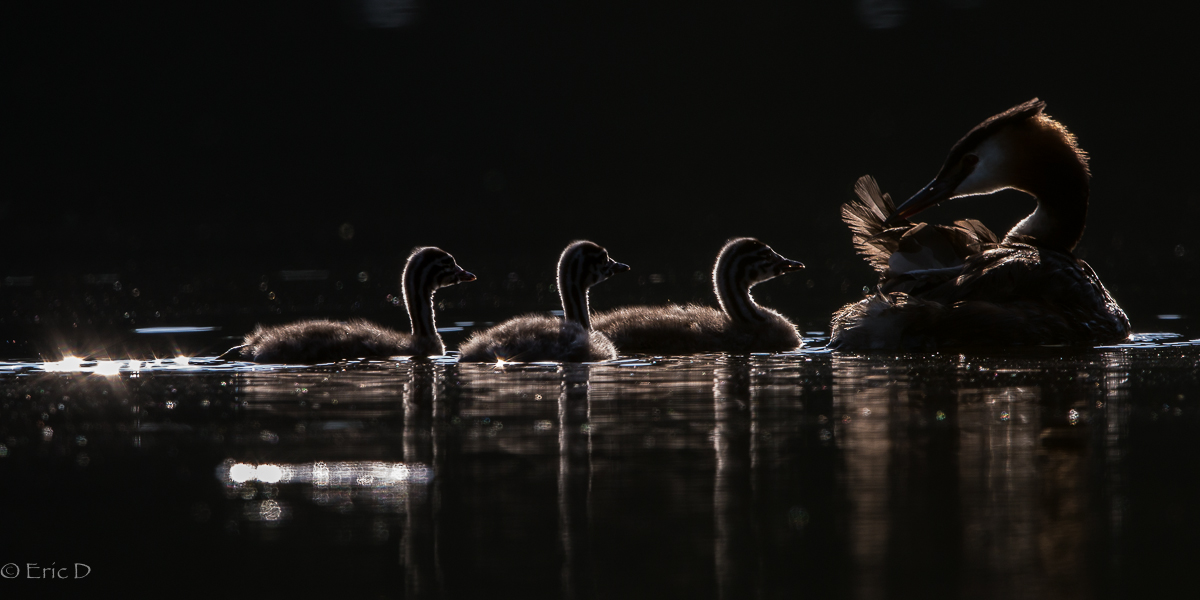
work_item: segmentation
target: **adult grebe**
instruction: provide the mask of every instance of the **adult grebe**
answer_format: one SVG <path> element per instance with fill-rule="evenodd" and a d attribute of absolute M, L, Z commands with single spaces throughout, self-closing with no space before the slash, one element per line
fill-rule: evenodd
<path fill-rule="evenodd" d="M 722 351 L 736 353 L 792 350 L 803 345 L 794 325 L 780 314 L 757 304 L 750 295 L 750 288 L 758 283 L 805 268 L 803 264 L 783 257 L 761 242 L 752 238 L 736 238 L 727 242 L 720 252 L 713 269 L 713 285 L 721 310 L 699 305 L 632 306 L 595 315 L 595 328 L 607 335 L 621 352 L 677 354 Z"/>
<path fill-rule="evenodd" d="M 546 315 L 528 315 L 514 318 L 481 332 L 476 332 L 460 346 L 461 362 L 530 362 L 545 361 L 568 362 L 600 361 L 616 358 L 617 354 L 615 347 L 601 332 L 591 330 L 588 300 L 588 289 L 619 272 L 629 271 L 629 266 L 612 260 L 604 248 L 589 241 L 576 241 L 566 247 L 559 259 L 557 284 L 564 311 L 563 319 Z"/>
<path fill-rule="evenodd" d="M 240 347 L 241 355 L 256 362 L 309 364 L 351 358 L 405 355 L 417 356 L 442 355 L 445 349 L 434 323 L 433 293 L 439 288 L 475 280 L 475 276 L 458 266 L 451 255 L 435 247 L 415 248 L 408 259 L 402 277 L 403 295 L 412 327 L 412 334 L 401 333 L 363 320 L 344 322 L 324 320 L 309 320 L 269 327 L 259 326 L 245 337 L 244 345 Z"/>
<path fill-rule="evenodd" d="M 843 219 L 850 226 L 857 249 L 882 276 L 875 295 L 841 309 L 833 315 L 830 347 L 839 350 L 899 349 L 987 345 L 1094 344 L 1115 342 L 1129 337 L 1130 322 L 1089 266 L 1071 253 L 1083 235 L 1089 195 L 1088 159 L 1066 128 L 1043 113 L 1044 102 L 1034 99 L 987 119 L 955 144 L 935 180 L 896 209 L 869 176 L 860 179 L 855 189 L 859 199 L 843 206 Z M 950 227 L 911 223 L 906 219 L 946 199 L 993 193 L 1005 189 L 1021 190 L 1037 199 L 1037 208 L 1000 240 L 977 220 L 963 220 Z"/>

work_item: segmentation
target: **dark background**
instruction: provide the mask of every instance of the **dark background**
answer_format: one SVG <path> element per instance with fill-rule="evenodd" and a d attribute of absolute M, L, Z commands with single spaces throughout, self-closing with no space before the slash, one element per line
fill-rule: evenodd
<path fill-rule="evenodd" d="M 558 251 L 572 239 L 593 239 L 635 269 L 592 291 L 593 308 L 668 300 L 713 302 L 707 276 L 716 251 L 731 236 L 756 236 L 809 269 L 757 287 L 756 297 L 792 317 L 804 330 L 827 330 L 829 314 L 875 280 L 855 254 L 837 212 L 857 177 L 870 172 L 897 198 L 906 198 L 933 177 L 953 142 L 982 119 L 1037 95 L 1092 156 L 1092 206 L 1080 254 L 1091 263 L 1141 331 L 1187 328 L 1188 321 L 1160 321 L 1156 315 L 1191 312 L 1197 287 L 1197 193 L 1191 180 L 1199 123 L 1194 109 L 1197 49 L 1188 19 L 1170 4 L 956 0 L 893 0 L 826 2 L 424 2 L 279 0 L 272 2 L 35 3 L 4 8 L 4 192 L 0 195 L 1 321 L 7 355 L 52 354 L 52 346 L 109 355 L 123 331 L 149 325 L 218 325 L 235 337 L 257 322 L 356 314 L 406 328 L 403 309 L 389 302 L 406 254 L 416 245 L 440 245 L 480 280 L 441 292 L 440 325 L 557 307 L 549 287 Z M 1024 194 L 1006 193 L 950 203 L 923 215 L 936 223 L 971 215 L 1002 232 L 1034 208 Z M 326 279 L 292 282 L 281 271 L 325 270 Z"/>

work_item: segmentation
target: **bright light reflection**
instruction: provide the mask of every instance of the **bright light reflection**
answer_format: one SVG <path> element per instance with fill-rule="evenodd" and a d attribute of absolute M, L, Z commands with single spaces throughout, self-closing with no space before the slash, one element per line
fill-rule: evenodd
<path fill-rule="evenodd" d="M 175 364 L 182 366 L 187 366 L 190 361 L 190 357 L 182 356 L 174 358 Z"/>
<path fill-rule="evenodd" d="M 283 476 L 283 470 L 277 465 L 268 464 L 258 466 L 255 473 L 256 479 L 265 483 L 278 483 Z"/>
<path fill-rule="evenodd" d="M 52 372 L 77 372 L 82 371 L 82 367 L 83 359 L 72 356 L 65 356 L 62 360 L 54 362 L 48 362 L 44 363 L 44 370 Z"/>
<path fill-rule="evenodd" d="M 114 376 L 119 374 L 121 366 L 121 363 L 117 361 L 99 361 L 93 370 L 94 373 L 106 376 Z"/>
<path fill-rule="evenodd" d="M 232 466 L 229 471 L 229 478 L 236 482 L 240 483 L 255 479 L 256 475 L 256 466 L 240 463 Z"/>
<path fill-rule="evenodd" d="M 153 364 L 148 362 L 144 363 L 136 359 L 131 359 L 127 361 L 115 360 L 97 360 L 93 361 L 73 356 L 67 356 L 59 361 L 51 361 L 43 363 L 43 369 L 48 372 L 92 373 L 104 376 L 116 376 L 126 369 L 132 372 L 139 372 L 144 366 L 148 368 Z M 187 362 L 181 363 L 176 359 L 176 364 L 188 364 Z M 191 361 L 187 357 L 183 361 Z"/>
<path fill-rule="evenodd" d="M 399 483 L 428 483 L 433 477 L 431 469 L 422 464 L 390 463 L 371 461 L 333 462 L 320 462 L 297 464 L 266 464 L 234 463 L 228 461 L 228 471 L 218 471 L 218 477 L 237 483 L 256 481 L 267 483 L 308 483 L 323 487 L 384 487 Z"/>
<path fill-rule="evenodd" d="M 222 482 L 228 499 L 240 498 L 246 501 L 244 519 L 251 521 L 276 521 L 289 519 L 289 510 L 286 504 L 271 499 L 279 492 L 274 486 L 298 485 L 313 504 L 345 514 L 365 510 L 372 514 L 405 512 L 410 499 L 428 494 L 426 487 L 433 477 L 432 470 L 424 464 L 395 463 L 371 461 L 337 462 L 318 461 L 298 464 L 275 463 L 259 464 L 226 460 L 216 471 L 215 476 Z"/>

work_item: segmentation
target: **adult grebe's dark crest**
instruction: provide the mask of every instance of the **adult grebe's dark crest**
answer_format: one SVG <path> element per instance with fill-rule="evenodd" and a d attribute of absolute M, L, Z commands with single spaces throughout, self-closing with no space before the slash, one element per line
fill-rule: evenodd
<path fill-rule="evenodd" d="M 412 334 L 401 333 L 363 320 L 344 322 L 324 320 L 309 320 L 269 327 L 259 326 L 245 337 L 245 343 L 240 349 L 242 356 L 257 362 L 309 364 L 351 358 L 405 355 L 412 356 L 442 355 L 446 351 L 434 324 L 433 294 L 438 288 L 475 280 L 475 276 L 458 266 L 451 255 L 435 247 L 422 247 L 414 250 L 408 259 L 402 277 L 402 289 L 412 328 Z"/>
<path fill-rule="evenodd" d="M 568 362 L 600 361 L 616 358 L 617 354 L 615 347 L 601 332 L 591 330 L 588 297 L 588 289 L 617 273 L 629 270 L 629 266 L 612 260 L 604 248 L 589 241 L 577 241 L 567 246 L 559 258 L 557 283 L 564 312 L 563 319 L 546 315 L 528 315 L 514 318 L 481 332 L 477 332 L 462 344 L 460 362 L 532 362 L 545 361 Z"/>
<path fill-rule="evenodd" d="M 698 305 L 633 306 L 597 314 L 594 320 L 596 329 L 606 334 L 622 352 L 677 354 L 700 352 L 763 352 L 792 350 L 803 345 L 794 325 L 780 314 L 757 304 L 750 295 L 750 288 L 758 283 L 805 268 L 803 264 L 783 257 L 761 242 L 752 238 L 738 238 L 729 241 L 720 252 L 713 270 L 713 285 L 722 310 Z"/>
<path fill-rule="evenodd" d="M 896 209 L 868 175 L 856 184 L 858 199 L 843 206 L 843 218 L 851 228 L 856 248 L 882 276 L 875 295 L 843 308 L 833 315 L 830 347 L 841 350 L 896 349 L 983 345 L 1085 344 L 1111 343 L 1129 337 L 1129 321 L 1089 266 L 1071 253 L 1083 235 L 1089 196 L 1088 159 L 1066 128 L 1043 113 L 1044 102 L 1034 99 L 987 119 L 955 144 L 935 180 Z M 1004 189 L 1022 190 L 1037 199 L 1037 208 L 1001 240 L 978 221 L 962 220 L 949 227 L 911 223 L 906 219 L 947 199 L 992 193 Z"/>

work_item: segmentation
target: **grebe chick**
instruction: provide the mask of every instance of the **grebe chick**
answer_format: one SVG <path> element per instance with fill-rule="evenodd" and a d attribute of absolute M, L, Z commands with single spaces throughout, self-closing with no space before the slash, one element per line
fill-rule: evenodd
<path fill-rule="evenodd" d="M 591 330 L 588 300 L 588 289 L 617 273 L 629 270 L 629 266 L 612 260 L 604 248 L 589 241 L 576 241 L 566 247 L 559 259 L 557 281 L 565 317 L 560 319 L 549 315 L 527 315 L 514 318 L 469 337 L 460 348 L 462 362 L 532 362 L 545 361 L 568 362 L 594 362 L 617 358 L 616 348 L 601 332 Z"/>
<path fill-rule="evenodd" d="M 839 350 L 902 349 L 985 345 L 1098 344 L 1121 341 L 1130 335 L 1129 321 L 1088 264 L 1071 254 L 1083 234 L 1089 198 L 1088 158 L 1064 126 L 1043 113 L 1045 102 L 1035 99 L 993 116 L 974 128 L 954 146 L 934 181 L 896 209 L 869 176 L 860 179 L 855 189 L 859 199 L 843 205 L 843 220 L 850 226 L 857 249 L 881 276 L 875 295 L 844 307 L 833 315 L 830 347 Z M 1018 189 L 1036 198 L 1037 208 L 1000 239 L 976 220 L 962 220 L 949 227 L 908 222 L 908 218 L 945 200 L 965 196 L 990 194 L 1005 189 Z"/>
<path fill-rule="evenodd" d="M 713 285 L 721 310 L 699 305 L 634 306 L 621 308 L 596 315 L 594 327 L 607 335 L 621 352 L 676 354 L 723 351 L 732 353 L 786 351 L 800 347 L 802 342 L 795 326 L 781 314 L 756 304 L 749 289 L 758 283 L 805 268 L 803 264 L 783 257 L 761 242 L 752 238 L 736 238 L 727 242 L 718 255 L 713 271 Z"/>
<path fill-rule="evenodd" d="M 434 324 L 433 294 L 439 288 L 475 280 L 475 276 L 458 266 L 451 255 L 435 247 L 419 247 L 408 258 L 402 277 L 402 290 L 412 329 L 412 334 L 401 333 L 360 319 L 344 322 L 325 320 L 309 320 L 269 327 L 259 326 L 245 337 L 245 344 L 240 348 L 242 356 L 256 362 L 312 364 L 350 358 L 395 356 L 399 355 L 418 356 L 443 355 L 445 348 Z"/>

